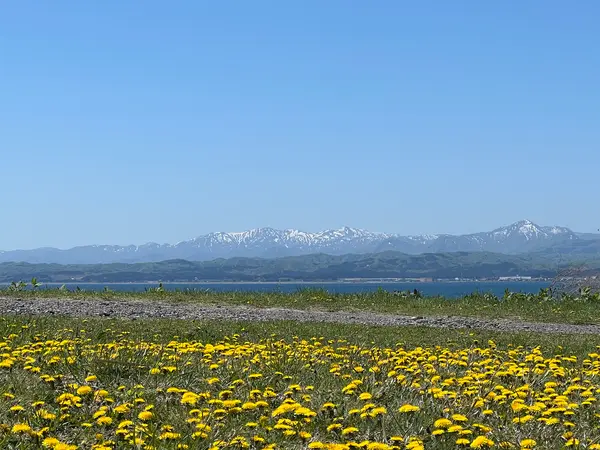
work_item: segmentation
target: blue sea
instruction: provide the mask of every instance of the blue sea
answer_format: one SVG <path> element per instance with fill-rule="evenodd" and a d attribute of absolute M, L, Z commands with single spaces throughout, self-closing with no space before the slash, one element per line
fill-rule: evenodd
<path fill-rule="evenodd" d="M 250 283 L 163 283 L 163 287 L 168 290 L 184 289 L 203 290 L 219 292 L 232 291 L 276 292 L 293 293 L 303 289 L 323 289 L 333 293 L 355 293 L 374 292 L 380 288 L 390 292 L 412 290 L 416 289 L 425 295 L 430 296 L 440 295 L 447 297 L 458 297 L 477 292 L 494 294 L 501 297 L 506 289 L 513 292 L 536 293 L 549 286 L 549 282 L 533 281 L 509 282 L 462 282 L 330 282 L 312 283 L 308 282 L 298 283 L 289 282 L 281 283 L 260 282 Z M 94 291 L 101 291 L 107 288 L 114 291 L 142 292 L 158 285 L 147 283 L 113 283 L 109 284 L 87 283 L 71 284 L 67 283 L 66 287 L 72 290 L 78 287 L 83 290 Z M 45 285 L 46 288 L 56 288 L 60 285 L 52 285 Z"/>

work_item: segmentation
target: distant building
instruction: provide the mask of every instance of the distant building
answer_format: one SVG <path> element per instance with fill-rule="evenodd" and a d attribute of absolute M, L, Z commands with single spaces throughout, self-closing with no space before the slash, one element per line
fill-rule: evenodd
<path fill-rule="evenodd" d="M 514 276 L 498 277 L 499 282 L 500 281 L 519 281 L 532 280 L 532 277 L 530 276 L 520 276 L 516 275 L 518 276 Z"/>

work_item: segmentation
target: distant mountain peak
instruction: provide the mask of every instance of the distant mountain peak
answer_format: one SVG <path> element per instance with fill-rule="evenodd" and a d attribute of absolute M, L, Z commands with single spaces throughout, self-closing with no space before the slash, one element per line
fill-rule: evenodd
<path fill-rule="evenodd" d="M 563 235 L 566 236 L 575 236 L 574 232 L 568 228 L 555 226 L 541 226 L 528 219 L 524 219 L 507 226 L 499 228 L 492 232 L 496 234 L 503 234 L 507 235 L 513 233 L 517 233 L 523 236 L 527 239 L 533 239 L 538 238 L 547 239 L 553 236 Z"/>
<path fill-rule="evenodd" d="M 529 220 L 525 219 L 514 223 L 508 228 L 515 229 L 519 233 L 523 234 L 525 236 L 529 237 L 543 233 L 542 228 L 537 225 L 533 222 Z"/>
<path fill-rule="evenodd" d="M 518 229 L 522 227 L 529 228 L 535 227 L 536 228 L 540 228 L 532 221 L 527 219 L 523 219 L 512 223 L 508 225 L 497 228 L 499 229 L 503 229 L 507 228 L 512 229 Z"/>

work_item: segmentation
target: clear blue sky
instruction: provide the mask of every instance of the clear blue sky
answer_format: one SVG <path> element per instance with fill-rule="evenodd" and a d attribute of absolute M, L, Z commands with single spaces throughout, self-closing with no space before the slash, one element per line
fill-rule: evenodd
<path fill-rule="evenodd" d="M 600 1 L 382 1 L 369 2 L 341 0 L 288 2 L 276 1 L 51 1 L 22 0 L 3 4 L 0 18 L 0 118 L 1 194 L 0 249 L 108 243 L 174 242 L 216 230 L 235 231 L 264 226 L 315 231 L 344 225 L 403 234 L 479 232 L 525 218 L 544 224 L 566 225 L 583 232 L 600 228 L 600 26 Z"/>

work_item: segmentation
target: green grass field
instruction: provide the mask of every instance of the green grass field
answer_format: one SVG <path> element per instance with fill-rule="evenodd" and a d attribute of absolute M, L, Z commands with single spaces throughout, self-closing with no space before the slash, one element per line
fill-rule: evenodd
<path fill-rule="evenodd" d="M 599 337 L 591 336 L 521 334 L 406 327 L 382 327 L 281 322 L 260 323 L 154 320 L 86 319 L 3 316 L 0 325 L 0 449 L 52 448 L 57 450 L 84 449 L 292 449 L 319 448 L 342 450 L 362 447 L 369 450 L 483 448 L 600 448 L 597 401 L 600 372 Z"/>

